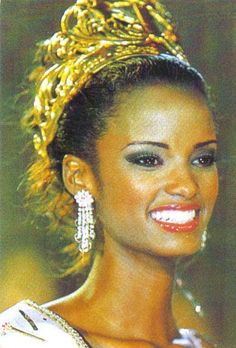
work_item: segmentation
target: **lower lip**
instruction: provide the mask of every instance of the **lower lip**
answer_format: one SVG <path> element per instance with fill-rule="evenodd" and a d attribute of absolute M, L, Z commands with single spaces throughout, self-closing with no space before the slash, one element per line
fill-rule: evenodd
<path fill-rule="evenodd" d="M 155 220 L 152 220 L 156 223 L 164 230 L 168 232 L 175 233 L 186 232 L 190 233 L 195 231 L 199 224 L 199 218 L 195 218 L 195 219 L 187 223 L 183 224 L 179 224 L 171 223 Z"/>

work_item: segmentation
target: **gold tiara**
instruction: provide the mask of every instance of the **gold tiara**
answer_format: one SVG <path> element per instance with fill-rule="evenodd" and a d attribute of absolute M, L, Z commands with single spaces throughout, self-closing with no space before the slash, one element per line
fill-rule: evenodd
<path fill-rule="evenodd" d="M 39 130 L 34 136 L 34 146 L 39 155 L 46 159 L 48 157 L 47 148 L 54 138 L 57 128 L 57 124 L 65 106 L 93 75 L 111 62 L 124 59 L 131 56 L 146 55 L 158 55 L 162 53 L 168 53 L 175 56 L 181 60 L 188 62 L 182 49 L 178 44 L 170 14 L 158 0 L 127 0 L 121 1 L 111 0 L 107 1 L 101 0 L 78 0 L 74 5 L 67 9 L 61 20 L 61 31 L 57 32 L 49 39 L 40 44 L 35 58 L 42 63 L 41 67 L 36 68 L 31 78 L 37 82 L 36 96 L 30 119 L 31 126 Z"/>

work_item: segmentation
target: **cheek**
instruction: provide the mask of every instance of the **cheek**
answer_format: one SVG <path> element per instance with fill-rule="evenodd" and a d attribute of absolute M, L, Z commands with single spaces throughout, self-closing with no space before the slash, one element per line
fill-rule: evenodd
<path fill-rule="evenodd" d="M 153 190 L 153 180 L 147 174 L 139 173 L 138 174 L 131 171 L 127 172 L 127 170 L 122 168 L 115 168 L 115 165 L 111 170 L 101 173 L 101 192 L 99 200 L 101 207 L 112 214 L 114 219 L 114 215 L 123 218 L 128 215 L 129 217 L 135 215 L 138 219 L 144 216 L 149 204 L 152 200 L 154 195 Z M 156 187 L 155 192 L 156 194 Z"/>
<path fill-rule="evenodd" d="M 208 175 L 202 183 L 202 185 L 201 189 L 203 197 L 205 198 L 205 202 L 208 206 L 213 208 L 218 194 L 218 174 L 216 169 L 211 175 Z"/>
<path fill-rule="evenodd" d="M 103 201 L 103 204 L 107 206 L 108 209 L 113 209 L 117 212 L 124 213 L 130 211 L 134 209 L 134 207 L 141 206 L 144 201 L 145 197 L 147 193 L 144 186 L 142 182 L 136 181 L 132 178 L 125 176 L 120 175 L 116 175 L 109 178 L 105 178 L 102 184 L 101 201 Z"/>

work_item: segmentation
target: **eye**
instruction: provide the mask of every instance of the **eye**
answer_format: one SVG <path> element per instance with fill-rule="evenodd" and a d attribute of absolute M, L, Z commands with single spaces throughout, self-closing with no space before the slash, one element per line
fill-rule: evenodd
<path fill-rule="evenodd" d="M 216 156 L 213 152 L 212 154 L 203 154 L 198 157 L 192 161 L 192 164 L 197 166 L 200 167 L 209 167 L 213 165 L 216 161 Z"/>
<path fill-rule="evenodd" d="M 163 165 L 163 160 L 156 154 L 148 154 L 144 153 L 142 154 L 135 154 L 129 155 L 126 157 L 127 161 L 136 165 L 137 165 L 148 168 L 152 168 Z"/>

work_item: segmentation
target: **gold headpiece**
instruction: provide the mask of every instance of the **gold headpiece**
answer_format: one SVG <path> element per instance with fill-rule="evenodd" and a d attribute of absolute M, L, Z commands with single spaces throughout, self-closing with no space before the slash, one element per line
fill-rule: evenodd
<path fill-rule="evenodd" d="M 43 61 L 43 66 L 37 70 L 33 77 L 38 83 L 33 111 L 31 115 L 31 126 L 39 128 L 40 132 L 34 135 L 34 142 L 35 148 L 39 155 L 46 159 L 47 155 L 47 147 L 54 138 L 57 128 L 57 123 L 66 103 L 74 96 L 93 75 L 105 66 L 114 61 L 137 55 L 157 55 L 161 53 L 168 53 L 177 57 L 181 60 L 187 61 L 182 49 L 177 43 L 177 39 L 175 34 L 170 15 L 162 4 L 157 0 L 125 0 L 121 1 L 111 0 L 107 1 L 101 0 L 78 0 L 75 4 L 66 10 L 61 21 L 61 30 L 55 34 L 49 39 L 40 44 L 36 59 Z"/>
<path fill-rule="evenodd" d="M 53 264 L 61 276 L 83 271 L 86 264 L 89 265 L 91 255 L 87 255 L 87 259 L 81 257 L 74 239 L 74 223 L 73 218 L 76 214 L 73 197 L 67 192 L 57 173 L 56 163 L 48 157 L 47 147 L 53 140 L 57 131 L 58 121 L 66 105 L 83 87 L 95 73 L 112 62 L 134 56 L 147 55 L 158 55 L 162 53 L 167 53 L 187 62 L 181 47 L 178 45 L 170 15 L 158 0 L 79 0 L 66 11 L 61 20 L 61 30 L 47 40 L 40 44 L 36 57 L 39 65 L 31 74 L 30 79 L 36 83 L 36 95 L 33 108 L 23 118 L 24 126 L 34 131 L 34 144 L 38 156 L 28 169 L 27 192 L 27 197 L 34 199 L 29 204 L 29 209 L 33 206 L 40 217 L 47 216 L 50 234 L 56 241 L 53 250 L 56 254 Z M 101 249 L 103 244 L 101 236 L 96 242 L 96 250 Z M 58 260 L 57 255 L 63 257 Z"/>

